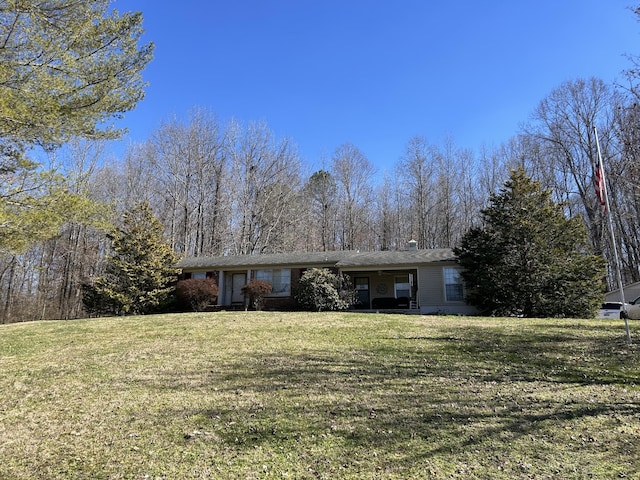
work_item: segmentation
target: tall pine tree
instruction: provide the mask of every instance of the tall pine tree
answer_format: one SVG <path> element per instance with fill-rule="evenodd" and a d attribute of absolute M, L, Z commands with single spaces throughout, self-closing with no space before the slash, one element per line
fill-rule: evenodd
<path fill-rule="evenodd" d="M 171 266 L 176 263 L 176 258 L 169 245 L 162 240 L 163 226 L 153 214 L 147 202 L 137 205 L 124 214 L 122 226 L 112 232 L 112 254 L 108 257 L 104 275 L 96 279 L 93 285 L 86 286 L 84 299 L 87 309 L 92 313 L 102 314 L 109 313 L 118 315 L 151 313 L 159 311 L 169 302 L 177 280 L 177 271 Z"/>
<path fill-rule="evenodd" d="M 591 253 L 583 220 L 579 217 L 566 218 L 562 205 L 553 202 L 550 191 L 542 190 L 539 183 L 529 178 L 522 168 L 513 171 L 501 192 L 490 197 L 490 206 L 481 212 L 483 227 L 471 229 L 464 235 L 460 246 L 454 250 L 464 270 L 462 274 L 467 290 L 467 301 L 479 308 L 482 313 L 492 315 L 536 317 L 592 317 L 603 298 L 604 259 Z"/>

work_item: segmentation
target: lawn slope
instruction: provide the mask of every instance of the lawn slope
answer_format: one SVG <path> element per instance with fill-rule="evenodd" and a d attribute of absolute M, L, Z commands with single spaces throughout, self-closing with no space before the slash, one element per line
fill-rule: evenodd
<path fill-rule="evenodd" d="M 497 319 L 338 313 L 313 314 L 253 312 L 215 313 L 118 318 L 6 325 L 0 327 L 0 460 L 0 479 L 121 479 L 290 478 L 577 479 L 640 478 L 640 348 L 626 344 L 622 321 Z"/>

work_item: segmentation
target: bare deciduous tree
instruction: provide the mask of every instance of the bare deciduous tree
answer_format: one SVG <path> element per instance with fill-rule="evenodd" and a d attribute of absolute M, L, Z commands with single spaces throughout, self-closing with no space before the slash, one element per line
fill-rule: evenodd
<path fill-rule="evenodd" d="M 270 251 L 280 251 L 286 248 L 287 215 L 296 211 L 295 203 L 300 186 L 300 160 L 296 150 L 288 139 L 276 140 L 265 123 L 255 123 L 244 129 L 236 123 L 230 126 L 228 137 L 227 153 L 230 159 L 233 181 L 228 201 L 231 206 L 231 251 L 237 254 L 246 254 Z"/>
<path fill-rule="evenodd" d="M 336 149 L 332 158 L 332 173 L 337 183 L 339 203 L 338 211 L 340 243 L 341 249 L 347 250 L 356 249 L 366 249 L 371 243 L 371 220 L 368 210 L 371 204 L 372 188 L 371 184 L 375 171 L 373 165 L 357 147 L 350 143 L 344 143 Z"/>
<path fill-rule="evenodd" d="M 222 202 L 223 184 L 228 174 L 226 160 L 224 153 L 224 139 L 218 122 L 214 115 L 204 110 L 196 109 L 191 112 L 187 123 L 183 123 L 175 119 L 162 125 L 153 136 L 151 143 L 152 153 L 150 159 L 153 165 L 159 193 L 163 198 L 163 205 L 169 216 L 166 225 L 170 232 L 171 244 L 177 253 L 194 256 L 222 253 L 223 209 Z"/>
<path fill-rule="evenodd" d="M 319 170 L 311 175 L 306 184 L 304 190 L 304 196 L 309 209 L 308 231 L 316 233 L 310 241 L 311 245 L 318 245 L 317 249 L 323 251 L 334 250 L 336 246 L 336 241 L 335 222 L 337 211 L 337 185 L 333 176 L 327 170 Z"/>
<path fill-rule="evenodd" d="M 554 90 L 540 103 L 526 132 L 529 136 L 532 144 L 537 144 L 540 150 L 536 156 L 528 156 L 529 167 L 536 175 L 541 175 L 545 186 L 552 188 L 559 200 L 563 201 L 570 214 L 583 213 L 588 224 L 590 239 L 597 251 L 603 251 L 605 240 L 602 217 L 597 199 L 594 193 L 594 183 L 595 167 L 598 161 L 594 127 L 597 127 L 603 154 L 607 162 L 616 154 L 615 138 L 613 134 L 614 120 L 615 92 L 600 79 L 592 78 L 586 80 L 580 79 L 566 82 Z"/>

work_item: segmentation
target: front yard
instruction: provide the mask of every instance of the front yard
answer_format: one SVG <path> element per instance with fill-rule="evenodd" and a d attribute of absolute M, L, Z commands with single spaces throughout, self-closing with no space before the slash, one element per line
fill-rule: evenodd
<path fill-rule="evenodd" d="M 534 479 L 639 478 L 640 466 L 640 347 L 626 344 L 623 322 L 608 320 L 541 320 L 331 313 L 220 312 L 216 313 L 115 318 L 0 326 L 0 355 L 4 372 L 0 380 L 0 478 L 23 479 L 384 478 Z"/>

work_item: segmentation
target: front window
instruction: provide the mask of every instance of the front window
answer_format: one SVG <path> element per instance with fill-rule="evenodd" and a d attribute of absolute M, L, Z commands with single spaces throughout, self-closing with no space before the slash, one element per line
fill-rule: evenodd
<path fill-rule="evenodd" d="M 202 279 L 202 280 L 206 279 L 206 272 L 192 272 L 191 277 L 193 279 Z"/>
<path fill-rule="evenodd" d="M 277 296 L 286 296 L 290 295 L 291 275 L 291 269 L 262 269 L 257 271 L 256 269 L 254 278 L 257 280 L 262 280 L 271 283 L 272 290 L 270 295 Z"/>
<path fill-rule="evenodd" d="M 406 297 L 407 298 L 411 298 L 411 285 L 409 275 L 404 275 L 400 276 L 395 276 L 395 290 L 396 298 Z"/>
<path fill-rule="evenodd" d="M 453 302 L 464 301 L 464 294 L 463 281 L 460 273 L 460 269 L 455 267 L 445 267 L 444 270 L 445 296 L 446 301 Z"/>

